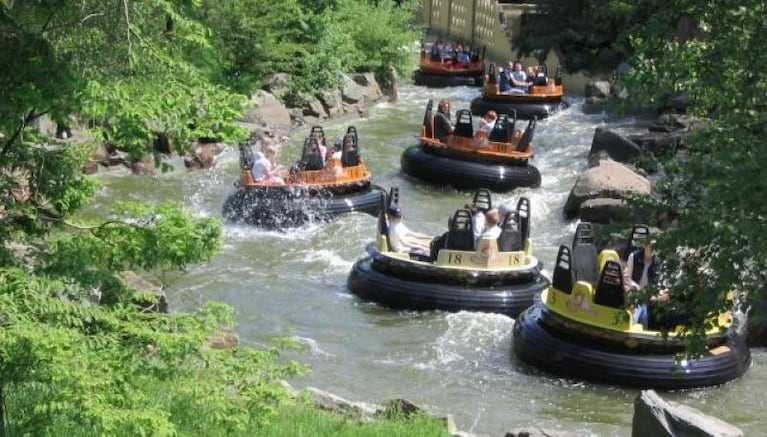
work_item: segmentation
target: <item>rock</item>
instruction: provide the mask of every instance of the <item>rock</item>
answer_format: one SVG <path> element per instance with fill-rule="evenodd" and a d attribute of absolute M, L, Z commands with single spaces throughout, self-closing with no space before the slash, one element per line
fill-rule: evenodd
<path fill-rule="evenodd" d="M 645 390 L 638 395 L 634 403 L 634 414 L 632 422 L 632 436 L 641 437 L 647 436 L 660 437 L 673 437 L 677 436 L 696 437 L 714 436 L 721 437 L 740 437 L 744 435 L 743 431 L 739 428 L 715 417 L 704 414 L 697 409 L 673 402 L 667 402 L 663 399 L 653 390 Z"/>
<path fill-rule="evenodd" d="M 363 422 L 372 422 L 375 415 L 381 411 L 380 407 L 373 407 L 349 401 L 341 397 L 313 387 L 309 387 L 305 389 L 312 397 L 316 406 L 322 409 L 341 414 L 345 414 Z"/>
<path fill-rule="evenodd" d="M 342 114 L 342 97 L 340 89 L 332 89 L 330 90 L 324 90 L 320 95 L 320 99 L 323 104 L 328 115 L 332 117 Z"/>
<path fill-rule="evenodd" d="M 655 156 L 675 153 L 680 148 L 683 146 L 686 133 L 682 131 L 677 130 L 670 132 L 664 132 L 652 131 L 642 134 L 631 135 L 627 137 L 630 141 L 639 146 L 642 151 Z"/>
<path fill-rule="evenodd" d="M 350 77 L 343 73 L 339 73 L 342 81 L 341 86 L 341 94 L 343 102 L 351 104 L 355 104 L 364 101 L 367 95 L 364 87 L 359 84 Z"/>
<path fill-rule="evenodd" d="M 589 150 L 589 157 L 602 151 L 604 151 L 614 160 L 625 163 L 632 162 L 643 153 L 641 148 L 627 137 L 603 127 L 596 127 L 590 151 Z"/>
<path fill-rule="evenodd" d="M 369 72 L 355 74 L 351 77 L 356 83 L 363 87 L 365 94 L 365 101 L 369 102 L 377 100 L 383 97 L 383 93 L 375 77 L 374 73 Z"/>
<path fill-rule="evenodd" d="M 131 170 L 134 175 L 149 176 L 154 174 L 155 163 L 152 156 L 146 156 L 138 161 L 134 161 L 131 165 Z"/>
<path fill-rule="evenodd" d="M 589 199 L 580 204 L 579 215 L 580 220 L 595 223 L 600 223 L 607 224 L 613 222 L 621 222 L 625 216 L 626 208 L 626 203 L 624 199 L 606 198 Z"/>
<path fill-rule="evenodd" d="M 120 279 L 129 287 L 137 291 L 132 298 L 133 303 L 137 305 L 142 311 L 149 312 L 155 312 L 168 313 L 168 303 L 167 298 L 162 288 L 148 281 L 132 271 L 125 271 L 119 274 Z"/>
<path fill-rule="evenodd" d="M 322 119 L 328 118 L 328 114 L 326 111 L 324 106 L 319 99 L 315 98 L 311 98 L 306 104 L 303 109 L 303 116 L 316 117 Z"/>
<path fill-rule="evenodd" d="M 184 157 L 184 163 L 187 168 L 210 168 L 215 161 L 215 158 L 225 150 L 227 146 L 223 143 L 201 143 L 197 142 L 192 146 L 193 150 L 193 155 Z"/>
<path fill-rule="evenodd" d="M 290 82 L 292 79 L 291 75 L 287 73 L 274 73 L 267 76 L 263 79 L 263 89 L 274 95 L 278 99 L 282 100 L 283 96 L 287 93 Z"/>
<path fill-rule="evenodd" d="M 275 96 L 263 90 L 258 90 L 250 100 L 251 107 L 243 111 L 243 121 L 273 128 L 290 129 L 292 121 L 288 110 L 283 103 L 278 100 Z"/>
<path fill-rule="evenodd" d="M 590 97 L 605 98 L 609 97 L 611 94 L 611 82 L 604 80 L 599 81 L 592 81 L 588 82 L 585 86 L 585 97 L 588 98 Z"/>
<path fill-rule="evenodd" d="M 590 199 L 601 198 L 624 199 L 631 195 L 649 195 L 651 191 L 651 185 L 648 179 L 638 174 L 628 167 L 611 159 L 600 161 L 599 165 L 588 169 L 578 177 L 573 188 L 570 193 L 564 207 L 564 214 L 566 218 L 571 219 L 579 216 L 581 204 Z"/>

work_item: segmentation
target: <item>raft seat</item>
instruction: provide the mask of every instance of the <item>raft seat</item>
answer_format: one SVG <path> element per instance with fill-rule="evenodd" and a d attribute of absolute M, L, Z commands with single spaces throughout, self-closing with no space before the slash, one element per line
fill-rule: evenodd
<path fill-rule="evenodd" d="M 475 242 L 473 230 L 473 226 L 471 212 L 467 209 L 459 209 L 454 214 L 450 223 L 450 227 L 447 235 L 446 248 L 450 250 L 470 251 L 474 251 Z"/>
<path fill-rule="evenodd" d="M 568 246 L 561 245 L 556 258 L 554 270 L 552 276 L 552 286 L 556 289 L 564 293 L 569 294 L 571 293 L 575 282 L 574 279 L 571 266 L 571 252 Z"/>
<path fill-rule="evenodd" d="M 623 274 L 621 266 L 617 261 L 608 260 L 605 264 L 595 289 L 593 301 L 596 304 L 618 309 L 625 309 L 625 291 L 623 285 Z"/>

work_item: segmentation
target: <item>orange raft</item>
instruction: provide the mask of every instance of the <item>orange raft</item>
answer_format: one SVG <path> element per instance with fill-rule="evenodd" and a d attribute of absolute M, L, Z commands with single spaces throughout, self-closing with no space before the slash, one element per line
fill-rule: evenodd
<path fill-rule="evenodd" d="M 502 92 L 499 87 L 498 80 L 498 75 L 495 64 L 490 64 L 487 77 L 480 96 L 473 99 L 470 107 L 473 114 L 481 116 L 490 110 L 509 115 L 513 115 L 520 119 L 545 118 L 558 111 L 567 107 L 567 103 L 564 99 L 564 88 L 561 81 L 561 75 L 558 68 L 554 78 L 548 77 L 548 68 L 544 65 L 540 65 L 536 76 L 528 88 L 527 92 Z"/>
<path fill-rule="evenodd" d="M 278 169 L 272 173 L 272 179 L 258 181 L 254 179 L 252 170 L 257 158 L 250 143 L 240 144 L 240 162 L 241 172 L 236 191 L 228 197 L 223 206 L 223 215 L 228 221 L 251 224 L 269 228 L 279 228 L 296 226 L 310 222 L 324 221 L 349 212 L 363 212 L 376 216 L 380 208 L 380 198 L 383 192 L 380 188 L 372 184 L 372 175 L 366 167 L 360 154 L 356 129 L 350 126 L 342 141 L 332 146 L 336 150 L 324 160 L 320 144 L 324 144 L 324 132 L 320 126 L 315 126 L 305 141 L 301 159 L 289 169 Z"/>
<path fill-rule="evenodd" d="M 416 85 L 438 88 L 456 86 L 482 86 L 485 69 L 485 48 L 480 49 L 468 48 L 463 60 L 459 60 L 456 51 L 449 52 L 442 50 L 435 44 L 422 44 L 418 70 L 413 73 L 413 80 Z"/>
<path fill-rule="evenodd" d="M 401 167 L 404 172 L 416 178 L 437 184 L 471 189 L 486 188 L 496 191 L 506 191 L 519 187 L 538 187 L 541 182 L 540 171 L 529 162 L 533 157 L 532 144 L 536 123 L 535 119 L 530 120 L 524 130 L 516 128 L 516 120 L 503 114 L 499 115 L 486 143 L 479 143 L 475 140 L 471 112 L 466 109 L 458 111 L 454 131 L 444 144 L 436 135 L 435 116 L 432 110 L 433 101 L 429 100 L 422 125 L 419 144 L 407 148 L 401 158 Z"/>

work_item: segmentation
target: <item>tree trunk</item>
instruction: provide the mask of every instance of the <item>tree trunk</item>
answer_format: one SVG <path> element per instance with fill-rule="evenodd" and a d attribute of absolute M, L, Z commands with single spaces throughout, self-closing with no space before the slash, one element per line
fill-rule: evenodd
<path fill-rule="evenodd" d="M 0 383 L 0 437 L 5 437 L 8 435 L 7 424 L 7 419 L 6 402 L 4 390 L 4 386 Z"/>

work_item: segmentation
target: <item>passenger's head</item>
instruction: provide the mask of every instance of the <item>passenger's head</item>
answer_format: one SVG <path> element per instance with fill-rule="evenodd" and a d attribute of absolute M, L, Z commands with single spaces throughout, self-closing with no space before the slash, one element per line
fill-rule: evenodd
<path fill-rule="evenodd" d="M 500 222 L 500 214 L 498 210 L 498 209 L 493 208 L 493 209 L 488 210 L 485 215 L 486 225 L 487 227 L 491 227 L 499 224 Z"/>
<path fill-rule="evenodd" d="M 526 70 L 527 75 L 532 76 L 536 75 L 535 74 L 535 70 L 533 66 L 528 66 Z"/>
<path fill-rule="evenodd" d="M 513 70 L 516 71 L 521 71 L 522 69 L 522 64 L 519 62 L 515 62 L 513 65 Z"/>
<path fill-rule="evenodd" d="M 267 157 L 273 157 L 277 156 L 278 152 L 277 148 L 275 146 L 271 145 L 266 147 L 265 152 L 264 152 Z"/>
<path fill-rule="evenodd" d="M 490 110 L 485 114 L 485 118 L 490 121 L 494 121 L 497 119 L 497 115 L 496 111 L 492 110 Z"/>
<path fill-rule="evenodd" d="M 438 107 L 438 112 L 445 114 L 449 114 L 450 110 L 450 104 L 449 100 L 445 99 L 444 99 L 439 102 Z"/>
<path fill-rule="evenodd" d="M 644 255 L 648 257 L 654 255 L 656 250 L 657 240 L 653 238 L 650 238 L 646 239 L 643 245 L 644 253 Z"/>

